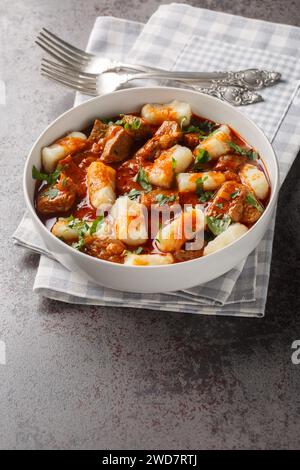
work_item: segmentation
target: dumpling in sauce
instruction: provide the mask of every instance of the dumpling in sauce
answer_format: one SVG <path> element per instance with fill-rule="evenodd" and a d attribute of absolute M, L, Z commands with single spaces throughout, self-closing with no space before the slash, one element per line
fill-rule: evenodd
<path fill-rule="evenodd" d="M 181 123 L 185 126 L 189 125 L 192 114 L 191 106 L 187 103 L 175 100 L 167 104 L 147 104 L 143 106 L 141 113 L 142 116 L 145 120 L 154 125 L 159 125 L 166 121 L 177 121 L 180 125 Z"/>
<path fill-rule="evenodd" d="M 56 167 L 58 162 L 69 154 L 72 154 L 77 152 L 85 147 L 87 138 L 86 135 L 81 132 L 71 132 L 71 133 L 49 146 L 42 149 L 42 160 L 43 166 L 46 172 L 50 173 L 54 171 Z"/>

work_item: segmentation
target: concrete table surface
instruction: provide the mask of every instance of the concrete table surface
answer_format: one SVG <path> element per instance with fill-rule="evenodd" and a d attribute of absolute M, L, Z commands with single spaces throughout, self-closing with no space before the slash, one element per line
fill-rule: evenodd
<path fill-rule="evenodd" d="M 210 448 L 300 448 L 300 367 L 291 363 L 292 342 L 300 338 L 300 284 L 299 271 L 300 249 L 300 184 L 300 161 L 295 163 L 281 191 L 279 203 L 266 317 L 262 320 L 221 318 L 155 312 L 132 309 L 74 306 L 48 300 L 33 294 L 32 288 L 39 257 L 13 245 L 10 237 L 23 214 L 22 173 L 25 156 L 37 135 L 60 113 L 72 106 L 73 94 L 40 77 L 38 72 L 41 52 L 34 44 L 34 38 L 42 26 L 62 34 L 74 44 L 84 47 L 96 15 L 114 15 L 144 22 L 162 2 L 135 0 L 77 0 L 2 0 L 0 6 L 0 73 L 7 85 L 7 107 L 1 107 L 0 154 L 1 273 L 0 339 L 6 343 L 6 365 L 0 365 L 0 448 L 19 449 L 73 449 Z M 298 0 L 232 1 L 203 0 L 186 2 L 195 5 L 242 15 L 300 26 L 300 10 Z"/>

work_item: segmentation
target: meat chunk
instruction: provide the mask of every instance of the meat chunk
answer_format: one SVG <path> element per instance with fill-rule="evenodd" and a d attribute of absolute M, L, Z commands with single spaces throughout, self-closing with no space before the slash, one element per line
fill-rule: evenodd
<path fill-rule="evenodd" d="M 124 115 L 122 118 L 123 125 L 127 132 L 135 139 L 145 139 L 155 133 L 155 127 L 150 124 L 144 119 L 143 118 L 132 115 Z"/>
<path fill-rule="evenodd" d="M 119 240 L 105 239 L 101 239 L 96 236 L 85 236 L 85 242 L 83 250 L 86 253 L 94 257 L 101 259 L 118 263 L 122 263 L 126 252 L 126 248 L 123 242 Z"/>
<path fill-rule="evenodd" d="M 106 139 L 103 152 L 101 156 L 101 160 L 105 163 L 109 163 L 120 162 L 127 159 L 129 156 L 132 145 L 132 138 L 128 132 L 121 126 L 110 126 L 105 139 Z"/>
<path fill-rule="evenodd" d="M 199 134 L 195 133 L 185 133 L 183 137 L 183 141 L 185 145 L 192 149 L 194 149 L 199 143 Z"/>
<path fill-rule="evenodd" d="M 245 204 L 243 210 L 242 216 L 240 220 L 240 222 L 244 224 L 251 225 L 255 223 L 261 216 L 263 211 L 258 210 L 256 207 L 252 206 L 249 204 Z"/>
<path fill-rule="evenodd" d="M 167 149 L 179 142 L 182 135 L 179 125 L 173 121 L 165 121 L 159 128 L 153 137 L 142 147 L 136 152 L 135 157 L 138 161 L 151 160 L 157 156 L 158 156 L 160 151 Z"/>
<path fill-rule="evenodd" d="M 101 137 L 102 139 L 105 135 L 108 129 L 108 125 L 102 122 L 101 120 L 97 119 L 94 122 L 94 124 L 91 132 L 88 138 L 89 141 L 92 142 L 98 142 Z"/>
<path fill-rule="evenodd" d="M 232 221 L 237 222 L 241 219 L 243 212 L 244 206 L 244 202 L 247 194 L 247 190 L 244 185 L 240 184 L 235 181 L 226 181 L 221 187 L 210 204 L 208 208 L 207 215 L 213 217 L 222 216 L 226 214 L 230 217 Z"/>
<path fill-rule="evenodd" d="M 124 194 L 129 192 L 134 189 L 139 190 L 141 189 L 139 183 L 135 181 L 140 165 L 135 159 L 130 159 L 123 163 L 119 168 L 117 172 L 116 184 L 117 186 L 117 194 Z"/>
<path fill-rule="evenodd" d="M 73 205 L 76 199 L 76 186 L 73 182 L 72 179 L 61 173 L 59 181 L 55 184 L 51 186 L 48 186 L 39 193 L 37 199 L 37 209 L 40 214 L 44 215 L 59 214 L 63 214 L 69 211 Z"/>
<path fill-rule="evenodd" d="M 229 155 L 224 155 L 219 158 L 217 163 L 214 167 L 215 170 L 223 171 L 227 170 L 231 172 L 235 172 L 239 171 L 240 167 L 245 164 L 248 160 L 249 159 L 245 156 L 239 155 L 235 155 L 227 154 Z"/>

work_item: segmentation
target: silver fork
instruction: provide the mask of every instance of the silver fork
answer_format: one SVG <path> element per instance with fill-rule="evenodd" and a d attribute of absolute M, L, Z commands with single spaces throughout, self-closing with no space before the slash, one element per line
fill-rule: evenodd
<path fill-rule="evenodd" d="M 235 72 L 191 72 L 165 71 L 135 64 L 130 64 L 111 60 L 92 54 L 86 52 L 73 46 L 45 28 L 44 27 L 37 37 L 36 43 L 53 58 L 60 63 L 65 66 L 82 72 L 99 74 L 104 72 L 119 71 L 123 69 L 127 69 L 142 72 L 159 72 L 162 74 L 160 78 L 173 79 L 181 78 L 194 80 L 223 80 L 223 85 L 227 84 L 240 86 L 244 86 L 252 90 L 261 88 L 275 83 L 281 77 L 279 73 L 255 69 L 244 70 Z"/>
<path fill-rule="evenodd" d="M 59 83 L 67 87 L 91 96 L 96 96 L 114 91 L 125 87 L 130 81 L 143 79 L 156 78 L 162 79 L 161 72 L 141 73 L 136 74 L 109 72 L 98 74 L 77 71 L 65 66 L 43 58 L 41 68 L 41 74 L 46 77 Z M 263 100 L 261 95 L 257 94 L 242 86 L 225 85 L 216 80 L 207 84 L 203 83 L 200 87 L 195 80 L 178 79 L 173 81 L 179 85 L 184 86 L 214 96 L 236 106 L 256 103 Z M 164 74 L 162 78 L 166 78 Z"/>

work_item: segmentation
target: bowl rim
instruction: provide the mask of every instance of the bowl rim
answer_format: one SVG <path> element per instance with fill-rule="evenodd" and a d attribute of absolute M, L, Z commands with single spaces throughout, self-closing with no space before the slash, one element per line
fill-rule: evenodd
<path fill-rule="evenodd" d="M 97 96 L 65 111 L 52 121 L 40 134 L 34 142 L 27 156 L 23 172 L 23 191 L 26 205 L 32 217 L 46 235 L 52 237 L 54 243 L 56 243 L 68 253 L 74 256 L 84 257 L 85 260 L 89 259 L 94 263 L 112 266 L 126 270 L 131 270 L 134 268 L 141 270 L 157 270 L 166 269 L 171 270 L 181 265 L 185 265 L 193 263 L 204 263 L 204 260 L 210 260 L 214 263 L 214 259 L 219 257 L 224 251 L 228 251 L 231 247 L 245 238 L 259 226 L 263 224 L 267 216 L 273 209 L 276 202 L 279 190 L 279 166 L 276 154 L 271 143 L 262 130 L 256 123 L 247 116 L 243 114 L 236 108 L 227 102 L 221 101 L 217 98 L 204 94 L 195 90 L 186 89 L 177 87 L 161 86 L 147 86 L 143 87 L 137 87 L 120 90 Z M 67 114 L 72 113 L 75 109 L 80 108 L 88 107 L 91 103 L 116 94 L 128 94 L 136 92 L 136 90 L 144 91 L 149 90 L 170 90 L 176 92 L 181 91 L 185 91 L 191 94 L 203 96 L 209 101 L 216 102 L 222 106 L 231 109 L 255 127 L 256 132 L 261 135 L 266 142 L 270 149 L 275 166 L 275 173 L 274 182 L 272 182 L 272 193 L 267 206 L 264 212 L 257 222 L 239 238 L 228 245 L 210 254 L 197 258 L 178 263 L 163 265 L 141 266 L 129 265 L 121 264 L 93 257 L 70 246 L 52 234 L 42 222 L 35 211 L 34 205 L 31 201 L 28 192 L 26 177 L 28 170 L 30 158 L 36 146 L 40 140 L 56 122 L 64 118 Z M 262 160 L 267 170 L 269 169 L 262 158 Z"/>

